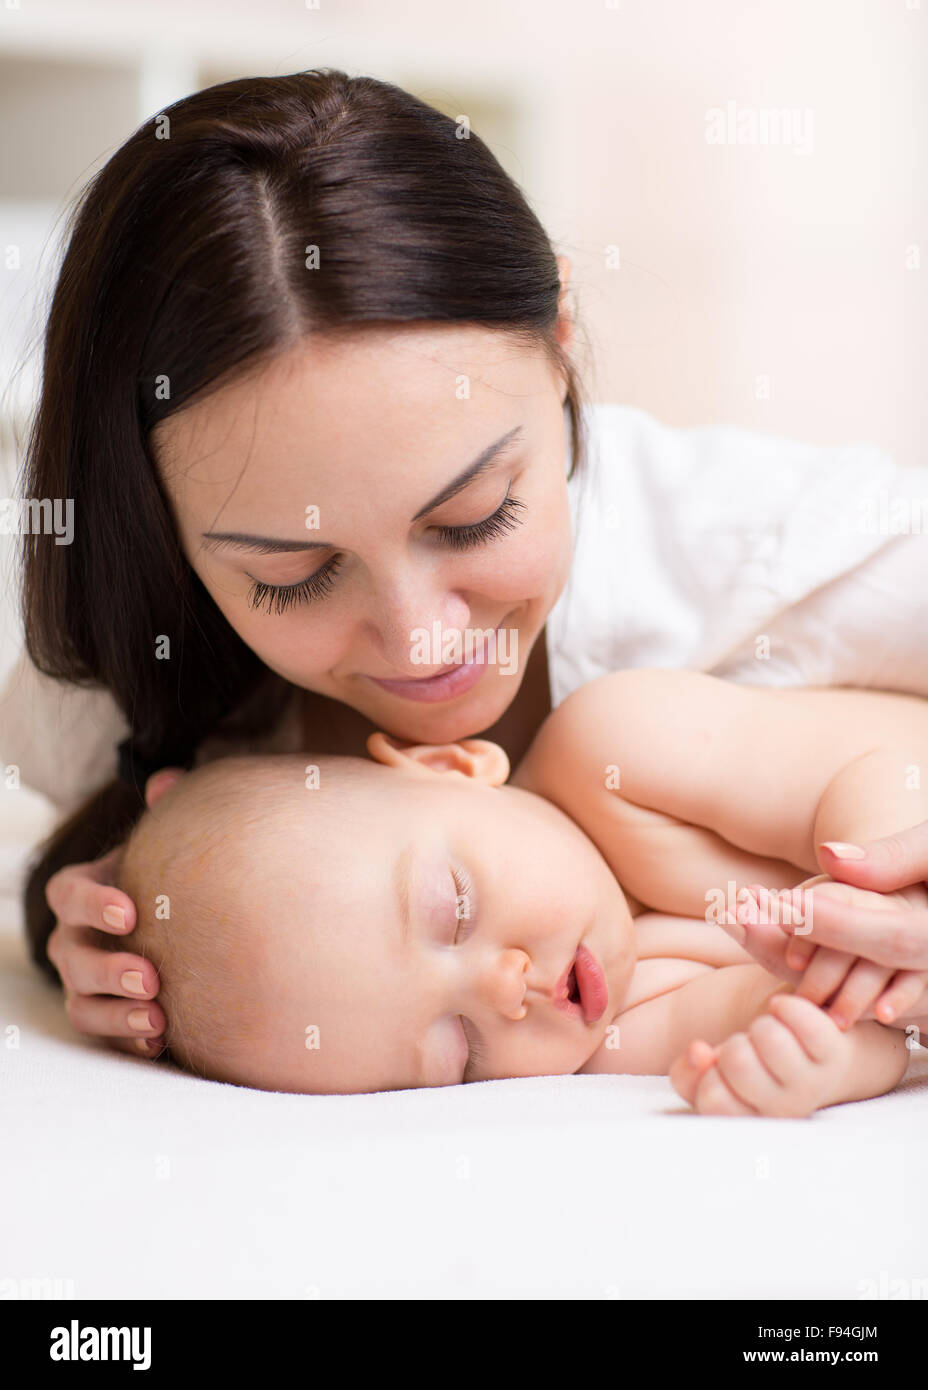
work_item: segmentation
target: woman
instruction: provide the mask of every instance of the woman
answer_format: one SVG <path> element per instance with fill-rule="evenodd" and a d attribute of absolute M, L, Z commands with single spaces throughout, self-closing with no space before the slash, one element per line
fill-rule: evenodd
<path fill-rule="evenodd" d="M 4 756 L 71 815 L 44 847 L 26 888 L 27 929 L 35 961 L 64 984 L 68 1016 L 76 1029 L 158 1054 L 163 1023 L 151 961 L 98 949 L 91 930 L 132 930 L 135 905 L 109 885 L 117 849 L 141 809 L 147 777 L 238 747 L 360 753 L 372 728 L 430 743 L 487 733 L 517 762 L 544 716 L 579 681 L 621 665 L 690 665 L 745 680 L 872 684 L 928 691 L 928 667 L 915 635 L 925 614 L 911 577 L 923 562 L 919 546 L 853 525 L 862 505 L 903 479 L 876 450 L 818 450 L 735 431 L 672 431 L 625 407 L 587 408 L 581 400 L 565 294 L 569 274 L 522 195 L 477 136 L 390 84 L 325 71 L 234 81 L 190 96 L 138 130 L 91 182 L 78 205 L 47 328 L 43 390 L 28 450 L 27 496 L 74 499 L 74 544 L 30 536 L 25 545 L 24 612 L 27 652 L 4 700 Z M 436 634 L 479 634 L 473 651 L 449 655 Z"/>

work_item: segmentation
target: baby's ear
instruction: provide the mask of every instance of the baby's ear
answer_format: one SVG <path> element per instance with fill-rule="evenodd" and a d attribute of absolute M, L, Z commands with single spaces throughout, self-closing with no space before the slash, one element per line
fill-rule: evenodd
<path fill-rule="evenodd" d="M 366 747 L 372 758 L 385 765 L 396 767 L 414 775 L 439 776 L 455 773 L 472 780 L 481 781 L 491 786 L 502 786 L 509 776 L 510 768 L 508 757 L 500 746 L 488 740 L 474 738 L 452 743 L 436 745 L 405 743 L 379 731 L 368 736 Z"/>
<path fill-rule="evenodd" d="M 150 809 L 184 774 L 184 769 L 168 767 L 159 770 L 148 778 L 145 789 L 145 798 L 146 804 Z"/>

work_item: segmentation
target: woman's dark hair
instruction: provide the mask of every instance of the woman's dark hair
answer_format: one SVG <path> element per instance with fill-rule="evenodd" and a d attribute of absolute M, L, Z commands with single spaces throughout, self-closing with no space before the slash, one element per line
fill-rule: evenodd
<path fill-rule="evenodd" d="M 380 323 L 466 320 L 544 347 L 564 376 L 575 469 L 586 449 L 580 379 L 554 334 L 559 300 L 559 269 L 549 240 L 523 195 L 478 135 L 393 84 L 328 69 L 223 82 L 177 102 L 136 130 L 88 184 L 68 219 L 68 241 L 45 331 L 42 393 L 27 444 L 24 496 L 73 499 L 76 526 L 70 547 L 30 534 L 24 544 L 23 605 L 26 647 L 34 664 L 49 677 L 108 688 L 131 726 L 132 748 L 143 766 L 190 765 L 201 740 L 218 729 L 268 730 L 294 689 L 264 665 L 226 621 L 185 558 L 153 461 L 149 434 L 161 420 L 309 335 Z M 58 867 L 95 858 L 122 841 L 143 808 L 143 788 L 120 779 L 98 790 L 41 848 L 26 889 L 27 930 L 34 960 L 57 979 L 44 951 L 54 920 L 45 901 L 46 880 Z M 156 641 L 169 636 L 171 660 L 156 660 Z M 310 246 L 318 247 L 318 269 L 306 269 Z"/>

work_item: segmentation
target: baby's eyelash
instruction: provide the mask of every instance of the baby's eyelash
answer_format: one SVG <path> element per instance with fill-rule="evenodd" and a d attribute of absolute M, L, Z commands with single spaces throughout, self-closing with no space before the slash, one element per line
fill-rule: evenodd
<path fill-rule="evenodd" d="M 469 920 L 473 893 L 473 882 L 467 870 L 457 866 L 452 866 L 452 875 L 456 891 L 456 899 L 458 906 L 463 901 L 467 909 L 466 914 L 459 912 L 458 921 Z M 462 1077 L 462 1083 L 466 1083 L 472 1076 L 473 1071 L 479 1062 L 485 1058 L 486 1050 L 478 1036 L 471 1039 L 468 1035 L 468 1021 L 463 1016 L 459 1016 L 463 1033 L 468 1046 L 468 1053 Z M 458 942 L 458 929 L 456 927 L 453 945 Z"/>
<path fill-rule="evenodd" d="M 462 1076 L 462 1085 L 473 1079 L 473 1069 L 486 1057 L 486 1049 L 476 1036 L 472 1041 L 468 1036 L 464 1017 L 460 1016 L 465 1038 L 468 1043 L 468 1056 Z"/>
<path fill-rule="evenodd" d="M 453 867 L 452 872 L 456 893 L 456 904 L 458 908 L 458 921 L 469 921 L 471 916 L 471 909 L 473 894 L 473 885 L 469 874 L 464 868 Z M 456 927 L 453 944 L 458 944 L 459 928 Z M 465 911 L 460 911 L 461 900 L 464 900 Z"/>

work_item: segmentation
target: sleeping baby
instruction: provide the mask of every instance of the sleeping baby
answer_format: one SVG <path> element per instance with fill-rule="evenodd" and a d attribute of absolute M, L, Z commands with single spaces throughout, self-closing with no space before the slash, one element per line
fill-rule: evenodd
<path fill-rule="evenodd" d="M 889 1091 L 903 1077 L 908 1055 L 905 1022 L 922 1008 L 926 980 L 818 948 L 802 974 L 791 974 L 787 952 L 818 892 L 854 894 L 903 914 L 927 896 L 923 888 L 882 896 L 823 880 L 815 849 L 822 841 L 870 840 L 928 819 L 919 770 L 928 766 L 928 706 L 918 698 L 856 690 L 755 688 L 685 671 L 628 669 L 579 688 L 549 715 L 513 777 L 502 749 L 480 738 L 443 746 L 402 744 L 379 732 L 368 739 L 369 759 L 304 755 L 222 757 L 178 778 L 150 778 L 147 808 L 126 845 L 116 884 L 135 900 L 139 921 L 128 937 L 98 936 L 103 945 L 151 957 L 159 972 L 169 1054 L 180 1065 L 207 1078 L 289 1093 L 355 1093 L 534 1075 L 598 1072 L 669 1075 L 678 1093 L 700 1113 L 792 1116 Z"/>

